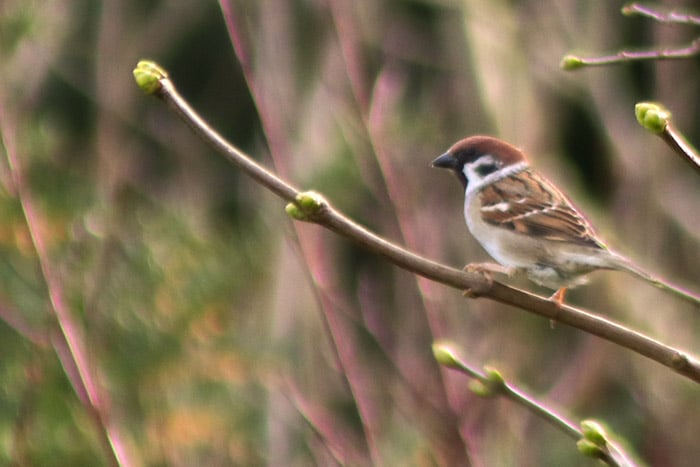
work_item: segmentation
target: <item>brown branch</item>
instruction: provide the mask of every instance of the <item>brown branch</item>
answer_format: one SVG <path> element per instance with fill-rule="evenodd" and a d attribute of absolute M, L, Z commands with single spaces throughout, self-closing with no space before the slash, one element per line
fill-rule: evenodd
<path fill-rule="evenodd" d="M 141 61 L 134 72 L 137 83 L 145 91 L 162 99 L 202 138 L 257 181 L 290 203 L 287 211 L 298 219 L 317 223 L 357 243 L 372 252 L 382 256 L 399 267 L 427 278 L 461 290 L 469 290 L 474 294 L 520 308 L 524 310 L 579 329 L 629 349 L 659 363 L 700 384 L 700 363 L 693 357 L 683 352 L 593 313 L 567 305 L 559 305 L 545 298 L 488 279 L 477 273 L 465 272 L 433 261 L 406 250 L 376 235 L 345 216 L 316 194 L 300 192 L 274 174 L 264 168 L 242 152 L 228 143 L 200 118 L 177 91 L 165 72 L 152 62 Z"/>

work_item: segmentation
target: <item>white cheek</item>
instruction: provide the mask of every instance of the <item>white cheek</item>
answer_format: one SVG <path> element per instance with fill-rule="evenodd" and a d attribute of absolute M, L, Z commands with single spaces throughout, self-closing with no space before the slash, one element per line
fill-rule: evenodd
<path fill-rule="evenodd" d="M 467 179 L 468 181 L 472 181 L 472 176 L 473 178 L 475 174 L 473 173 L 472 168 L 470 164 L 464 164 L 462 171 L 464 175 Z"/>
<path fill-rule="evenodd" d="M 486 154 L 481 156 L 474 162 L 465 164 L 463 168 L 463 172 L 465 176 L 470 183 L 478 183 L 483 177 L 479 174 L 478 169 L 483 166 L 488 165 L 493 165 L 495 162 L 494 158 L 490 154 Z"/>

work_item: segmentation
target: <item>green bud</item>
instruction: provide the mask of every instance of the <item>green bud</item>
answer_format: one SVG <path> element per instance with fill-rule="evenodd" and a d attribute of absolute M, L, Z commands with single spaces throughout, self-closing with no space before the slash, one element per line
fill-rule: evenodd
<path fill-rule="evenodd" d="M 296 200 L 301 209 L 310 215 L 317 214 L 326 203 L 325 199 L 319 193 L 312 191 L 307 191 L 297 195 Z"/>
<path fill-rule="evenodd" d="M 567 71 L 575 70 L 581 68 L 585 66 L 585 64 L 582 59 L 574 55 L 570 54 L 563 57 L 560 63 L 560 68 Z"/>
<path fill-rule="evenodd" d="M 589 440 L 585 439 L 581 439 L 577 441 L 576 445 L 579 451 L 586 456 L 592 458 L 599 459 L 603 457 L 605 453 L 599 446 Z"/>
<path fill-rule="evenodd" d="M 452 342 L 445 340 L 434 342 L 432 348 L 434 357 L 439 364 L 452 369 L 458 369 L 462 367 L 456 354 L 453 349 L 454 345 Z"/>
<path fill-rule="evenodd" d="M 161 80 L 169 78 L 167 72 L 154 62 L 147 60 L 140 60 L 133 72 L 134 77 L 138 86 L 147 94 L 153 94 L 157 92 L 161 89 Z"/>
<path fill-rule="evenodd" d="M 492 367 L 488 366 L 484 366 L 484 370 L 486 374 L 486 377 L 489 383 L 494 389 L 505 386 L 505 380 L 503 376 L 500 371 Z"/>
<path fill-rule="evenodd" d="M 621 14 L 625 16 L 630 16 L 636 13 L 636 10 L 630 5 L 624 5 L 621 10 Z"/>
<path fill-rule="evenodd" d="M 477 379 L 475 379 L 470 381 L 468 386 L 471 391 L 478 396 L 486 398 L 494 397 L 496 395 L 491 386 L 491 385 L 485 383 Z"/>
<path fill-rule="evenodd" d="M 598 447 L 603 448 L 607 445 L 607 441 L 608 435 L 604 426 L 600 423 L 594 420 L 583 420 L 580 425 L 585 439 L 593 443 Z"/>
<path fill-rule="evenodd" d="M 285 210 L 292 218 L 302 221 L 312 221 L 314 216 L 316 216 L 327 203 L 323 197 L 319 193 L 312 191 L 306 191 L 297 195 L 294 202 L 286 205 Z"/>
<path fill-rule="evenodd" d="M 291 217 L 296 220 L 305 221 L 306 217 L 302 210 L 294 203 L 289 202 L 285 207 L 285 212 Z"/>
<path fill-rule="evenodd" d="M 649 131 L 656 133 L 662 133 L 666 128 L 671 118 L 671 112 L 661 105 L 653 102 L 642 102 L 635 105 L 635 114 L 639 124 Z"/>

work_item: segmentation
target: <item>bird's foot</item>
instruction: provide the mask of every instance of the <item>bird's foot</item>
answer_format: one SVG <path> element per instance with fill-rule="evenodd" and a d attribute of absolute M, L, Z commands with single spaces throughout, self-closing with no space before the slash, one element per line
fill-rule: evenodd
<path fill-rule="evenodd" d="M 567 291 L 567 287 L 560 287 L 551 297 L 550 295 L 549 300 L 553 302 L 559 310 L 564 304 L 565 296 Z M 554 329 L 556 321 L 553 317 L 550 321 L 550 328 Z"/>
<path fill-rule="evenodd" d="M 462 269 L 466 272 L 478 273 L 484 277 L 488 282 L 489 287 L 493 282 L 493 274 L 495 273 L 507 275 L 509 278 L 516 272 L 516 268 L 504 266 L 496 263 L 469 263 Z M 481 295 L 472 289 L 466 289 L 463 294 L 465 297 L 476 298 Z"/>
<path fill-rule="evenodd" d="M 564 304 L 565 296 L 567 291 L 567 287 L 560 287 L 554 294 L 549 297 L 549 300 L 553 302 L 558 306 L 560 307 Z"/>

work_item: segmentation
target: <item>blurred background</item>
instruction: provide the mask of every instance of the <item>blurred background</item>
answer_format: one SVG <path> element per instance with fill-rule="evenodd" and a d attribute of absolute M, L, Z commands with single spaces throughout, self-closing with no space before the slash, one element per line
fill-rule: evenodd
<path fill-rule="evenodd" d="M 608 243 L 654 272 L 699 291 L 700 267 L 697 175 L 634 120 L 634 104 L 645 99 L 663 101 L 691 142 L 700 142 L 698 61 L 652 62 L 566 72 L 559 69 L 560 58 L 573 50 L 590 57 L 625 48 L 684 45 L 698 35 L 698 29 L 620 15 L 622 1 L 529 0 L 147 0 L 5 0 L 0 3 L 0 132 L 0 465 L 111 465 L 105 430 L 130 465 L 477 465 L 592 465 L 563 434 L 506 400 L 478 398 L 469 391 L 466 376 L 438 368 L 431 355 L 433 340 L 453 339 L 473 366 L 496 365 L 513 384 L 532 392 L 574 419 L 601 418 L 650 465 L 691 466 L 700 456 L 699 386 L 638 355 L 584 333 L 486 300 L 465 300 L 458 291 L 414 277 L 317 226 L 290 222 L 280 201 L 213 152 L 158 100 L 146 96 L 135 86 L 131 72 L 141 57 L 162 63 L 185 98 L 224 136 L 300 188 L 318 190 L 349 216 L 383 236 L 428 257 L 456 267 L 488 259 L 463 225 L 461 185 L 447 172 L 429 168 L 430 161 L 463 136 L 482 133 L 496 135 L 527 150 L 535 166 L 562 186 L 590 217 Z M 698 353 L 700 318 L 696 310 L 625 274 L 600 272 L 589 285 L 571 292 L 567 301 L 608 316 L 670 345 Z M 68 332 L 82 345 L 100 413 L 89 410 L 79 395 L 53 309 L 58 307 L 76 322 Z M 529 282 L 514 284 L 547 295 Z M 684 10 L 691 2 L 665 2 Z"/>

